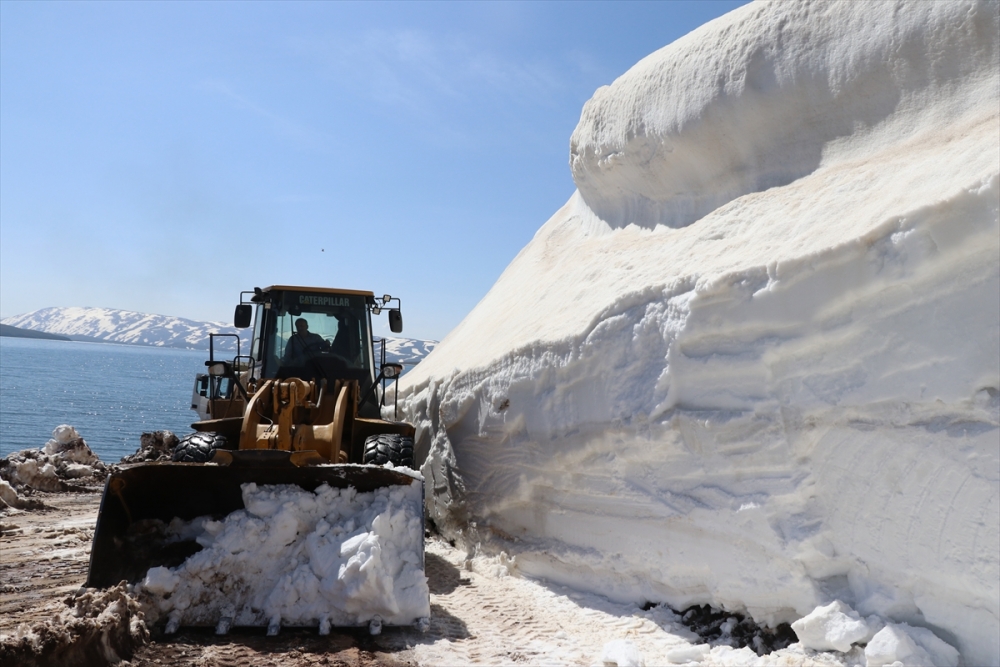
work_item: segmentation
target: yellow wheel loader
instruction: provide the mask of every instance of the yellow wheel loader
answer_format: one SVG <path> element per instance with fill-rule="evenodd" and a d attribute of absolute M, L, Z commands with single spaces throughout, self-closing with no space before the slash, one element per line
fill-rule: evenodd
<path fill-rule="evenodd" d="M 94 536 L 87 586 L 101 588 L 140 580 L 152 566 L 176 566 L 201 547 L 192 541 L 166 543 L 149 538 L 147 526 L 179 518 L 184 521 L 207 515 L 220 518 L 243 507 L 241 484 L 294 484 L 311 491 L 324 483 L 336 488 L 354 487 L 359 493 L 414 482 L 413 477 L 392 468 L 413 466 L 413 425 L 381 418 L 381 401 L 385 383 L 397 379 L 403 366 L 384 362 L 376 369 L 371 318 L 387 309 L 392 332 L 403 330 L 398 300 L 388 295 L 376 298 L 372 292 L 307 287 L 273 286 L 242 293 L 235 315 L 235 327 L 253 329 L 249 354 L 242 355 L 237 337 L 237 355 L 230 360 L 217 360 L 213 336 L 206 373 L 196 380 L 194 407 L 202 417 L 174 450 L 174 461 L 133 464 L 111 474 L 106 484 Z"/>

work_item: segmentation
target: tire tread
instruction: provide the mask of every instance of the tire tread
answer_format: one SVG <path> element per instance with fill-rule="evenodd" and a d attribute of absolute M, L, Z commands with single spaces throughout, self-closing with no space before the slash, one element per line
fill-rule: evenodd
<path fill-rule="evenodd" d="M 401 466 L 413 468 L 413 438 L 396 434 L 379 434 L 368 437 L 365 442 L 363 458 L 363 464 L 385 465 L 390 462 L 395 466 Z"/>
<path fill-rule="evenodd" d="M 174 448 L 171 459 L 175 462 L 185 462 L 204 463 L 211 460 L 216 450 L 226 448 L 227 440 L 225 436 L 214 432 L 194 432 L 183 437 Z"/>

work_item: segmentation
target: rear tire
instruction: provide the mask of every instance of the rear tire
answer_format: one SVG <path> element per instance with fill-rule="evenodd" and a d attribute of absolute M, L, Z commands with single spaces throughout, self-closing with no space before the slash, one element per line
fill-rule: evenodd
<path fill-rule="evenodd" d="M 227 441 L 226 437 L 214 432 L 194 432 L 183 437 L 175 447 L 172 456 L 172 462 L 185 462 L 204 463 L 211 460 L 216 450 L 226 448 Z"/>
<path fill-rule="evenodd" d="M 384 465 L 391 462 L 395 466 L 401 466 L 413 468 L 413 438 L 396 434 L 381 434 L 368 437 L 365 442 L 363 458 L 363 463 L 367 464 Z"/>

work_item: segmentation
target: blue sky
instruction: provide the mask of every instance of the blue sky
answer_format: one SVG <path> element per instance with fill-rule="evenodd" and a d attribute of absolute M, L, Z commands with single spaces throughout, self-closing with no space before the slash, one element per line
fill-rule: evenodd
<path fill-rule="evenodd" d="M 401 296 L 407 337 L 440 339 L 470 311 L 537 230 L 575 190 L 568 166 L 568 143 L 584 102 L 643 57 L 743 2 L 373 3 L 109 3 L 0 1 L 0 315 L 6 317 L 49 306 L 103 306 L 208 320 L 230 320 L 240 290 L 276 283 L 349 287 Z M 389 333 L 383 320 L 376 333 Z"/>

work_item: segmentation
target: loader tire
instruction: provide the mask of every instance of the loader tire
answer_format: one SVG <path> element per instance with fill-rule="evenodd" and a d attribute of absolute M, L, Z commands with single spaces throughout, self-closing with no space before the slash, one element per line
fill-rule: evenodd
<path fill-rule="evenodd" d="M 394 434 L 381 434 L 368 437 L 365 442 L 363 458 L 363 463 L 367 464 L 384 465 L 391 462 L 395 466 L 401 466 L 413 468 L 413 438 Z"/>
<path fill-rule="evenodd" d="M 211 460 L 216 450 L 225 448 L 227 440 L 225 436 L 212 432 L 194 432 L 183 437 L 175 447 L 172 456 L 172 462 L 185 462 L 204 463 Z"/>

